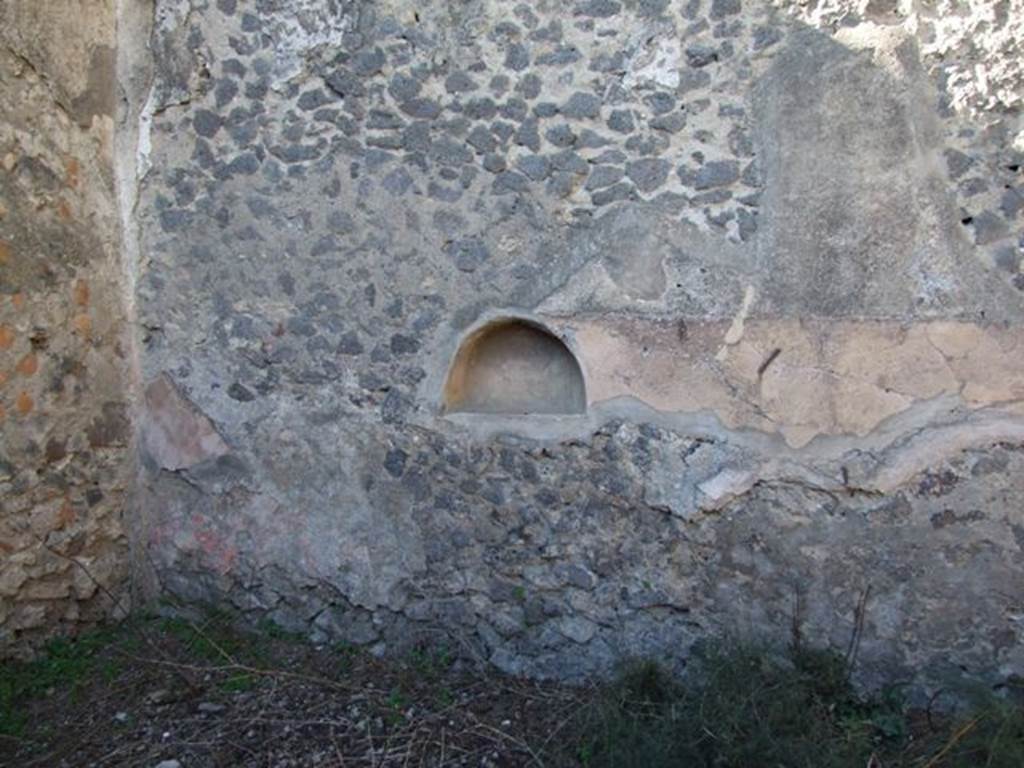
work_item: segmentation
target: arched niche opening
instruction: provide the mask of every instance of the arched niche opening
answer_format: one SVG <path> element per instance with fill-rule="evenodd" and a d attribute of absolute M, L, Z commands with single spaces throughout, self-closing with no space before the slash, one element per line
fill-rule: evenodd
<path fill-rule="evenodd" d="M 521 319 L 506 319 L 493 322 L 477 330 L 463 341 L 450 367 L 444 391 L 444 411 L 504 414 L 578 414 L 586 411 L 585 385 L 581 369 L 574 356 L 562 341 L 538 325 Z"/>

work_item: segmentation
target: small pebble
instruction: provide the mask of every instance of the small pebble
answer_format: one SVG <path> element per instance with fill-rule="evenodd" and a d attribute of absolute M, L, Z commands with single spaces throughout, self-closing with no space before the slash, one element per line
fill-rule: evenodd
<path fill-rule="evenodd" d="M 170 701 L 171 695 L 169 691 L 165 689 L 158 689 L 158 690 L 151 692 L 147 697 L 148 702 L 155 705 L 159 705 Z"/>

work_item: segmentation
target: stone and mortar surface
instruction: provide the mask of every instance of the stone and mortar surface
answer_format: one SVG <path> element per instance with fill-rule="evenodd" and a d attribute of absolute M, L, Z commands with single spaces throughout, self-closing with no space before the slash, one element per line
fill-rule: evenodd
<path fill-rule="evenodd" d="M 134 306 L 142 396 L 136 418 L 142 476 L 130 517 L 138 572 L 149 594 L 228 603 L 324 641 L 342 639 L 387 652 L 422 638 L 447 641 L 508 671 L 573 679 L 606 671 L 623 656 L 654 654 L 684 663 L 694 644 L 723 633 L 787 639 L 795 622 L 809 640 L 846 646 L 862 612 L 861 680 L 870 686 L 897 671 L 934 683 L 963 674 L 995 683 L 1024 671 L 1024 448 L 1024 193 L 1019 2 L 961 4 L 956 11 L 925 4 L 844 2 L 809 6 L 733 0 L 419 3 L 318 0 L 159 0 L 119 55 L 131 152 L 119 156 L 123 271 Z M 544 325 L 577 357 L 586 387 L 587 411 L 570 417 L 445 413 L 445 381 L 461 341 L 506 316 Z"/>
<path fill-rule="evenodd" d="M 132 472 L 129 450 L 131 426 L 127 381 L 130 359 L 122 297 L 121 261 L 113 178 L 114 98 L 114 15 L 112 2 L 33 1 L 0 3 L 0 576 L 0 655 L 25 653 L 55 632 L 69 632 L 111 614 L 113 595 L 126 607 L 127 543 L 122 516 Z"/>

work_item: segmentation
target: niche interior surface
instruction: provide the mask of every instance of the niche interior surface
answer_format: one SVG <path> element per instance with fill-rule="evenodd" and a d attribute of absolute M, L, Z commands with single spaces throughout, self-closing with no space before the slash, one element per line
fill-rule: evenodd
<path fill-rule="evenodd" d="M 494 322 L 476 331 L 462 343 L 450 368 L 444 394 L 444 412 L 467 412 L 505 414 L 580 414 L 586 410 L 585 386 L 581 369 L 573 354 L 561 340 L 537 325 L 523 320 L 513 319 Z"/>

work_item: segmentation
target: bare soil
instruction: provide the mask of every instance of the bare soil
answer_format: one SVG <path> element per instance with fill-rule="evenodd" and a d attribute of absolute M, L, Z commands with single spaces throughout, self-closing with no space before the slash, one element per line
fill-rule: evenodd
<path fill-rule="evenodd" d="M 345 646 L 319 648 L 276 633 L 239 634 L 213 624 L 164 619 L 140 622 L 83 659 L 74 658 L 63 676 L 36 696 L 15 702 L 7 735 L 0 735 L 0 765 L 22 768 L 72 766 L 154 766 L 186 768 L 244 766 L 275 768 L 314 766 L 518 766 L 571 764 L 561 739 L 586 691 L 486 674 L 467 662 L 451 658 L 445 648 L 425 648 L 404 659 L 381 660 L 361 650 Z"/>

